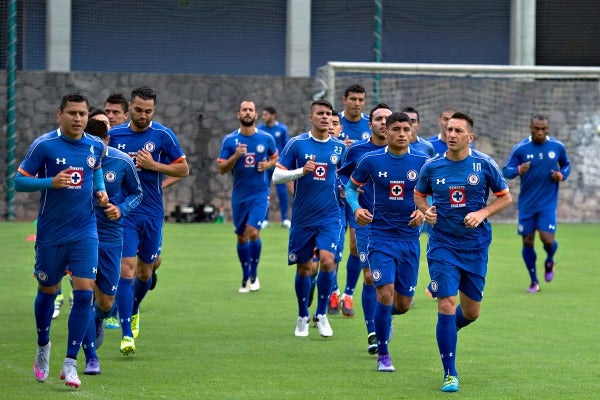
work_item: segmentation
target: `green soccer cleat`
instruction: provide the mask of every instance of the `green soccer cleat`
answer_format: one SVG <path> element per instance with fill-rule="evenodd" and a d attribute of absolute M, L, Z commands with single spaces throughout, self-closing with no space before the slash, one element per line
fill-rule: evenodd
<path fill-rule="evenodd" d="M 121 341 L 120 346 L 120 350 L 123 355 L 126 356 L 133 354 L 134 354 L 135 350 L 135 343 L 133 338 L 128 336 L 124 336 Z"/>
<path fill-rule="evenodd" d="M 109 317 L 105 319 L 105 328 L 108 329 L 119 329 L 120 327 L 118 319 L 114 317 Z"/>
<path fill-rule="evenodd" d="M 441 391 L 444 392 L 455 392 L 459 391 L 459 380 L 457 376 L 447 375 L 444 379 L 442 384 Z"/>
<path fill-rule="evenodd" d="M 133 338 L 136 339 L 139 335 L 140 326 L 139 319 L 139 311 L 134 315 L 132 315 L 131 322 L 131 329 L 133 334 Z"/>

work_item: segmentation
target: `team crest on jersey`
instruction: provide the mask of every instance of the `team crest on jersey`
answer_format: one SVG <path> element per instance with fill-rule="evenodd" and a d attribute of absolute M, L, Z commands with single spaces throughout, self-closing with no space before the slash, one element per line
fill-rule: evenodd
<path fill-rule="evenodd" d="M 41 271 L 40 270 L 37 274 L 38 280 L 44 282 L 48 280 L 48 276 L 45 272 Z"/>
<path fill-rule="evenodd" d="M 470 174 L 467 179 L 470 185 L 476 185 L 479 183 L 480 179 L 478 175 L 473 173 L 474 174 Z"/>
<path fill-rule="evenodd" d="M 362 252 L 359 255 L 359 259 L 361 263 L 366 263 L 367 259 L 367 257 L 366 253 Z"/>
<path fill-rule="evenodd" d="M 319 162 L 314 163 L 316 164 L 315 169 L 313 173 L 313 179 L 316 180 L 320 180 L 325 181 L 327 176 L 327 164 L 325 163 Z"/>
<path fill-rule="evenodd" d="M 361 139 L 368 139 L 370 137 L 371 133 L 372 132 L 362 132 L 361 137 Z"/>
<path fill-rule="evenodd" d="M 548 154 L 548 157 L 551 159 L 555 159 L 556 157 L 556 153 L 554 151 L 550 151 Z"/>
<path fill-rule="evenodd" d="M 265 152 L 265 148 L 264 145 L 260 144 L 256 147 L 256 151 L 259 153 L 261 153 Z"/>
<path fill-rule="evenodd" d="M 69 167 L 68 170 L 69 175 L 70 173 L 70 178 L 69 185 L 68 189 L 80 189 L 82 188 L 83 176 L 83 171 L 84 171 L 82 167 Z"/>
<path fill-rule="evenodd" d="M 104 176 L 105 181 L 108 182 L 114 182 L 116 179 L 116 173 L 113 171 L 107 171 Z"/>
<path fill-rule="evenodd" d="M 339 160 L 339 158 L 337 154 L 333 154 L 330 156 L 330 160 L 332 164 L 337 165 L 337 164 Z"/>
<path fill-rule="evenodd" d="M 255 165 L 256 158 L 255 153 L 246 153 L 244 159 L 244 166 L 246 167 L 253 168 Z"/>
<path fill-rule="evenodd" d="M 96 157 L 94 156 L 88 156 L 86 160 L 87 164 L 90 168 L 93 168 L 96 163 Z"/>
<path fill-rule="evenodd" d="M 376 269 L 372 271 L 372 277 L 374 281 L 378 281 L 382 278 L 382 274 L 381 271 Z"/>
<path fill-rule="evenodd" d="M 404 200 L 405 185 L 404 181 L 390 181 L 389 186 L 389 199 L 392 200 Z"/>
<path fill-rule="evenodd" d="M 292 263 L 296 263 L 297 259 L 297 255 L 294 253 L 290 253 L 288 256 L 288 260 Z"/>
<path fill-rule="evenodd" d="M 153 152 L 155 149 L 156 148 L 154 143 L 152 142 L 146 142 L 143 147 L 143 148 L 149 152 Z"/>
<path fill-rule="evenodd" d="M 411 181 L 415 181 L 418 177 L 418 172 L 414 170 L 409 170 L 406 175 L 408 180 Z"/>
<path fill-rule="evenodd" d="M 449 188 L 450 200 L 450 207 L 466 207 L 466 192 L 464 186 L 452 186 Z"/>

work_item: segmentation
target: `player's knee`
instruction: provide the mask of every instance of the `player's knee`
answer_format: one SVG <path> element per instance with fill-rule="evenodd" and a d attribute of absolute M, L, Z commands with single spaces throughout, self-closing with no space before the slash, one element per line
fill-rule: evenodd
<path fill-rule="evenodd" d="M 311 262 L 306 264 L 299 264 L 297 267 L 297 272 L 300 277 L 305 278 L 309 276 L 312 276 L 312 266 Z"/>
<path fill-rule="evenodd" d="M 107 312 L 111 310 L 113 306 L 114 302 L 114 297 L 112 296 L 108 296 L 102 295 L 97 298 L 98 307 L 103 311 Z"/>
<path fill-rule="evenodd" d="M 364 268 L 363 271 L 363 276 L 364 284 L 371 286 L 375 285 L 369 268 Z"/>

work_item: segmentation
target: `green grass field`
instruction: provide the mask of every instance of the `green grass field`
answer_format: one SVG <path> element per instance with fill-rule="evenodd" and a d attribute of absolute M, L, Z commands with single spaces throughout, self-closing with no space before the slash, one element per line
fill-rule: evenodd
<path fill-rule="evenodd" d="M 32 243 L 24 239 L 36 231 L 33 223 L 0 223 L 0 237 L 3 289 L 0 293 L 0 399 L 70 398 L 93 399 L 374 399 L 434 399 L 439 398 L 484 399 L 600 399 L 600 314 L 594 310 L 600 301 L 597 239 L 600 235 L 600 224 L 560 224 L 558 234 L 559 248 L 556 258 L 556 278 L 550 285 L 543 282 L 540 294 L 527 294 L 528 278 L 521 259 L 521 245 L 514 224 L 495 224 L 486 292 L 479 321 L 459 332 L 457 363 L 462 389 L 456 394 L 439 393 L 442 371 L 435 338 L 436 304 L 423 293 L 429 277 L 424 260 L 413 310 L 395 319 L 395 335 L 390 347 L 396 373 L 376 373 L 376 357 L 366 353 L 366 332 L 360 306 L 360 289 L 355 297 L 358 315 L 353 319 L 331 316 L 334 337 L 324 340 L 313 327 L 308 339 L 293 336 L 297 312 L 293 283 L 295 269 L 286 264 L 287 230 L 275 225 L 263 231 L 263 253 L 259 270 L 262 287 L 259 293 L 237 294 L 241 275 L 235 248 L 235 238 L 230 224 L 167 224 L 158 287 L 146 297 L 141 310 L 141 330 L 135 355 L 126 358 L 119 353 L 120 331 L 107 331 L 105 341 L 99 352 L 103 374 L 96 376 L 83 375 L 84 355 L 80 351 L 79 368 L 82 385 L 77 391 L 67 388 L 58 377 L 66 349 L 67 305 L 52 326 L 51 372 L 47 383 L 36 383 L 32 370 L 36 341 L 33 307 L 37 284 L 31 275 L 34 255 Z M 342 287 L 345 281 L 345 261 L 338 276 Z M 538 262 L 543 261 L 538 242 Z"/>

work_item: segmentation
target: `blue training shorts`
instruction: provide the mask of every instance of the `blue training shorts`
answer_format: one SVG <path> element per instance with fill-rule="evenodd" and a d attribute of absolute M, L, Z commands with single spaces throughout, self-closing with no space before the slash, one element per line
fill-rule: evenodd
<path fill-rule="evenodd" d="M 96 279 L 96 283 L 102 293 L 111 296 L 115 296 L 120 275 L 122 250 L 122 246 L 116 245 L 111 246 L 107 245 L 100 245 L 98 252 L 98 267 Z"/>
<path fill-rule="evenodd" d="M 265 219 L 268 207 L 268 197 L 264 198 L 258 199 L 251 199 L 247 201 L 235 202 L 232 201 L 232 207 L 233 223 L 236 235 L 243 235 L 247 225 L 253 226 L 255 228 L 260 230 L 261 226 L 261 222 Z"/>
<path fill-rule="evenodd" d="M 325 221 L 320 225 L 305 227 L 301 227 L 295 226 L 292 219 L 292 225 L 289 232 L 288 255 L 288 265 L 298 264 L 302 264 L 311 260 L 315 249 L 328 251 L 334 254 L 337 259 L 339 242 L 343 239 L 344 228 L 341 224 L 340 218 L 334 221 Z"/>
<path fill-rule="evenodd" d="M 70 271 L 72 276 L 91 279 L 96 279 L 96 270 L 98 263 L 98 239 L 94 238 L 85 238 L 77 241 L 57 245 L 53 244 L 49 245 L 36 245 L 36 259 L 35 261 L 34 274 L 41 286 L 54 286 L 60 282 L 68 270 Z"/>
<path fill-rule="evenodd" d="M 542 211 L 530 214 L 527 214 L 519 212 L 518 230 L 518 234 L 524 236 L 534 233 L 536 229 L 544 232 L 555 233 L 557 224 L 557 213 L 556 209 L 547 209 Z"/>
<path fill-rule="evenodd" d="M 420 243 L 418 240 L 406 241 L 398 241 L 392 240 L 388 237 L 375 237 L 371 236 L 369 240 L 368 251 L 368 256 L 371 273 L 375 286 L 378 287 L 393 283 L 395 291 L 404 296 L 409 297 L 413 297 L 416 290 L 418 275 L 420 252 Z"/>
<path fill-rule="evenodd" d="M 137 255 L 141 261 L 147 264 L 152 264 L 160 252 L 160 248 L 162 244 L 162 236 L 163 218 L 150 218 L 146 216 L 138 215 L 129 215 L 123 218 L 123 242 L 122 257 L 134 257 Z"/>

